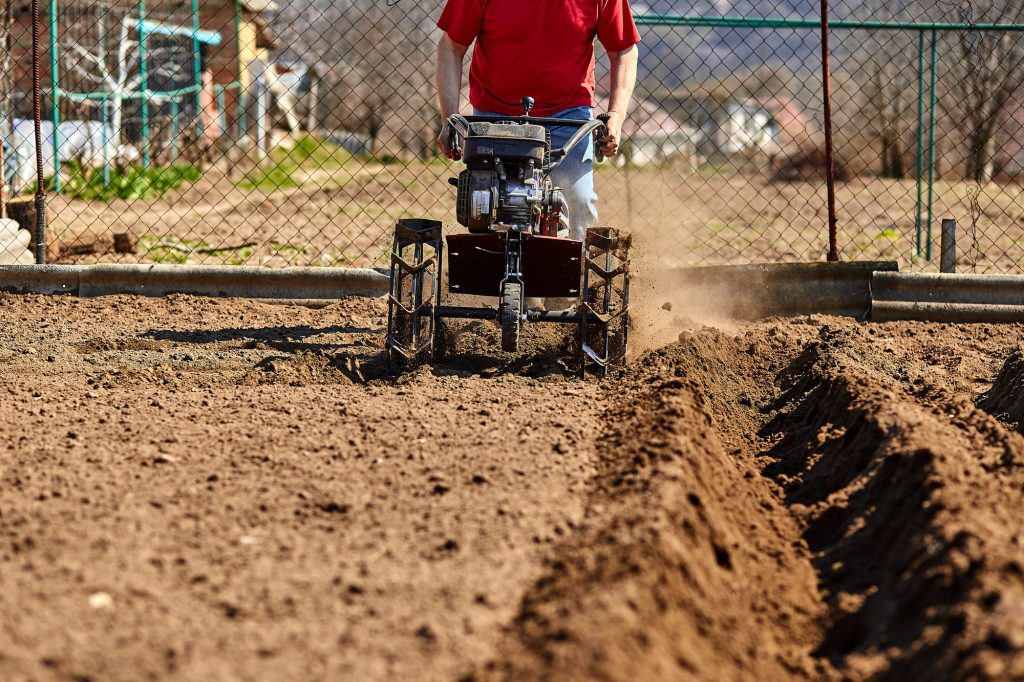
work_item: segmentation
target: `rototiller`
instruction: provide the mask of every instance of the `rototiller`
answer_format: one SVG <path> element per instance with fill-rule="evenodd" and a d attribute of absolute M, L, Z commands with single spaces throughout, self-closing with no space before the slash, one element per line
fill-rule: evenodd
<path fill-rule="evenodd" d="M 442 222 L 424 219 L 401 219 L 397 222 L 391 260 L 388 324 L 386 346 L 390 361 L 406 363 L 428 360 L 456 350 L 444 319 L 495 320 L 500 326 L 502 351 L 517 352 L 523 322 L 548 322 L 578 325 L 582 372 L 594 364 L 602 372 L 625 357 L 628 329 L 630 233 L 605 226 L 587 229 L 584 242 L 569 238 L 566 202 L 550 176 L 571 150 L 592 136 L 606 136 L 607 114 L 589 122 L 531 117 L 532 98 L 523 98 L 524 116 L 451 116 L 448 120 L 452 147 L 462 158 L 467 168 L 449 182 L 457 188 L 456 218 L 469 232 L 442 236 Z M 566 310 L 526 309 L 526 298 L 572 298 L 576 304 Z M 497 307 L 474 307 L 445 304 L 454 294 L 497 298 Z M 562 149 L 552 149 L 546 125 L 577 128 Z M 444 245 L 448 249 L 447 272 L 443 267 Z"/>

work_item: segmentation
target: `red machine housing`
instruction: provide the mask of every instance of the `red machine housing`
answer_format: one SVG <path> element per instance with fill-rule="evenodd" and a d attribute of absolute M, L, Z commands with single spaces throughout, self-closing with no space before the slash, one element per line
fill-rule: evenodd
<path fill-rule="evenodd" d="M 582 276 L 582 242 L 578 240 L 531 234 L 522 234 L 522 280 L 525 286 L 524 297 L 557 297 L 574 298 L 579 296 Z M 494 296 L 500 291 L 506 264 L 504 233 L 464 233 L 447 235 L 449 289 L 453 293 L 486 296 Z"/>

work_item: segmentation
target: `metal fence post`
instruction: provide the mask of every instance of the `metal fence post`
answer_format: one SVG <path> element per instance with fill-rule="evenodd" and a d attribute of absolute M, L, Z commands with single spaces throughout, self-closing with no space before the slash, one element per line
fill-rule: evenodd
<path fill-rule="evenodd" d="M 50 0 L 49 22 L 51 83 L 51 115 L 53 126 L 52 136 L 53 148 L 54 190 L 59 192 L 61 187 L 60 176 L 60 148 L 59 129 L 60 115 L 59 111 L 58 52 L 57 7 L 57 0 Z"/>
<path fill-rule="evenodd" d="M 835 183 L 835 167 L 832 122 L 831 81 L 829 54 L 829 32 L 827 0 L 821 0 L 822 62 L 822 72 L 823 84 L 825 148 L 829 245 L 827 256 L 828 262 L 835 262 L 839 260 L 837 240 L 837 225 Z"/>
<path fill-rule="evenodd" d="M 932 258 L 932 230 L 935 162 L 934 156 L 935 146 L 935 119 L 937 76 L 937 31 L 933 28 L 931 32 L 930 63 L 930 97 L 928 147 L 928 187 L 925 260 L 930 262 Z"/>
<path fill-rule="evenodd" d="M 945 273 L 955 273 L 956 269 L 957 250 L 956 249 L 956 221 L 953 219 L 943 219 L 941 226 L 941 242 L 940 265 L 940 272 Z"/>
<path fill-rule="evenodd" d="M 196 119 L 196 136 L 197 142 L 204 134 L 202 96 L 203 92 L 202 69 L 200 54 L 201 49 L 199 38 L 200 25 L 199 6 L 198 0 L 192 0 L 191 4 L 193 37 L 192 41 L 193 55 L 194 85 L 196 89 L 195 102 L 197 114 Z"/>
<path fill-rule="evenodd" d="M 924 99 L 925 95 L 924 70 L 924 61 L 925 37 L 924 30 L 918 30 L 918 83 L 917 120 L 916 189 L 915 224 L 915 254 L 919 259 L 922 254 L 922 223 L 924 144 Z"/>
<path fill-rule="evenodd" d="M 101 140 L 103 145 L 102 160 L 103 160 L 102 175 L 104 189 L 109 188 L 111 175 L 110 138 L 108 127 L 108 96 L 102 95 L 100 102 Z M 97 19 L 98 41 L 99 46 L 106 46 L 106 3 L 100 3 Z"/>
<path fill-rule="evenodd" d="M 36 216 L 34 253 L 36 264 L 46 264 L 46 233 L 47 229 L 46 212 L 46 187 L 44 179 L 41 126 L 41 92 L 39 35 L 40 21 L 39 0 L 32 0 L 31 8 L 32 18 L 32 92 L 34 135 L 36 158 L 37 184 L 34 204 Z"/>
<path fill-rule="evenodd" d="M 235 58 L 236 80 L 237 85 L 235 111 L 236 140 L 241 141 L 246 132 L 245 108 L 247 104 L 245 93 L 246 87 L 243 87 L 243 67 L 241 59 L 242 44 L 241 39 L 241 0 L 233 1 L 234 12 L 233 23 L 235 34 Z M 244 85 L 249 86 L 248 81 Z"/>
<path fill-rule="evenodd" d="M 149 100 L 146 46 L 146 33 L 144 24 L 145 16 L 145 5 L 144 0 L 139 0 L 138 7 L 138 14 L 139 66 L 140 72 L 139 77 L 141 129 L 142 163 L 144 169 L 149 167 Z"/>

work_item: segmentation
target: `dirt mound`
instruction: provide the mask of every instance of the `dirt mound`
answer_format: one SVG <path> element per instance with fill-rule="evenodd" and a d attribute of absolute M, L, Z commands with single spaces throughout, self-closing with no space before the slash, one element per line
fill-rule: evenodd
<path fill-rule="evenodd" d="M 682 334 L 678 343 L 647 355 L 615 397 L 626 407 L 609 411 L 609 421 L 618 424 L 603 441 L 601 466 L 582 527 L 553 551 L 544 577 L 526 595 L 495 660 L 473 673 L 478 679 L 931 679 L 947 677 L 996 680 L 1024 676 L 1024 550 L 1019 527 L 1005 522 L 1000 510 L 1024 507 L 1024 441 L 954 390 L 959 378 L 923 386 L 918 380 L 944 354 L 900 326 L 866 332 L 857 325 L 807 319 L 806 326 L 764 324 L 734 336 L 708 328 Z"/>
<path fill-rule="evenodd" d="M 795 525 L 771 492 L 770 485 L 746 464 L 728 455 L 717 437 L 698 383 L 673 377 L 644 390 L 625 397 L 609 416 L 619 425 L 604 441 L 602 468 L 582 529 L 555 550 L 546 574 L 525 597 L 499 659 L 476 673 L 484 679 L 820 679 L 826 670 L 808 655 L 816 636 L 815 620 L 821 615 L 815 579 Z"/>
<path fill-rule="evenodd" d="M 1024 432 L 1024 350 L 1018 349 L 1008 357 L 990 390 L 979 399 L 978 406 L 1003 420 L 1019 431 Z"/>
<path fill-rule="evenodd" d="M 1007 432 L 966 398 L 942 411 L 931 410 L 904 394 L 896 384 L 857 366 L 850 358 L 815 344 L 787 371 L 781 402 L 788 406 L 766 427 L 766 437 L 780 439 L 768 455 L 775 460 L 765 471 L 783 485 L 787 506 L 806 524 L 804 536 L 812 550 L 831 613 L 823 642 L 816 652 L 852 679 L 1006 679 L 1024 674 L 1024 556 L 1019 527 L 1007 523 L 1001 510 L 1024 506 L 1020 482 L 1024 453 L 1024 439 Z"/>

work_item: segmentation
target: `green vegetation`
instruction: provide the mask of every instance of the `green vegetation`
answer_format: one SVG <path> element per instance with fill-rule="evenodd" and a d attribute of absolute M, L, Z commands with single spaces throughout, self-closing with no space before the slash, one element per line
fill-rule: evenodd
<path fill-rule="evenodd" d="M 246 246 L 238 249 L 235 249 L 233 255 L 226 260 L 226 263 L 230 265 L 244 265 L 249 263 L 255 255 L 255 249 L 252 247 Z M 214 254 L 218 252 L 210 252 Z"/>
<path fill-rule="evenodd" d="M 199 167 L 188 165 L 176 165 L 162 168 L 154 167 L 145 168 L 133 166 L 122 168 L 110 168 L 108 182 L 104 187 L 103 168 L 89 169 L 72 160 L 65 165 L 70 175 L 61 179 L 60 194 L 83 200 L 108 202 L 118 199 L 130 200 L 151 199 L 161 199 L 169 192 L 178 188 L 186 182 L 193 183 L 200 179 L 202 172 Z M 57 192 L 55 180 L 51 177 L 47 181 L 47 190 Z"/>
<path fill-rule="evenodd" d="M 275 242 L 273 241 L 268 244 L 269 249 L 276 255 L 280 257 L 290 264 L 303 261 L 306 251 L 307 244 L 296 244 Z"/>
<path fill-rule="evenodd" d="M 181 239 L 163 239 L 155 235 L 146 235 L 141 237 L 139 242 L 142 249 L 150 261 L 160 264 L 184 264 L 189 262 L 190 258 L 194 255 L 200 260 L 209 256 L 222 256 L 231 253 L 225 262 L 232 265 L 243 265 L 249 262 L 255 254 L 255 249 L 249 245 L 219 248 L 210 245 L 203 241 L 185 238 Z"/>
<path fill-rule="evenodd" d="M 139 243 L 141 249 L 151 261 L 160 264 L 183 264 L 187 263 L 192 250 L 203 247 L 203 243 L 197 240 L 181 239 L 173 242 L 160 240 L 162 238 L 152 235 L 145 235 L 140 238 Z"/>
<path fill-rule="evenodd" d="M 276 164 L 271 166 L 258 168 L 245 176 L 238 185 L 245 190 L 258 189 L 266 193 L 289 188 L 296 188 L 300 186 L 299 182 L 294 179 L 293 175 L 297 169 L 288 164 L 286 168 L 284 164 Z"/>
<path fill-rule="evenodd" d="M 322 253 L 318 262 L 313 263 L 313 265 L 323 267 L 351 267 L 358 258 L 358 256 L 351 256 L 344 251 L 338 254 L 333 254 L 329 252 Z"/>
<path fill-rule="evenodd" d="M 322 140 L 310 135 L 306 135 L 296 140 L 294 147 L 290 150 L 284 150 L 284 154 L 295 162 L 300 163 L 310 162 L 317 167 L 326 168 L 339 168 L 351 159 L 351 155 L 341 147 L 330 142 Z"/>
<path fill-rule="evenodd" d="M 239 183 L 240 187 L 247 190 L 258 189 L 265 192 L 271 192 L 282 189 L 295 188 L 302 186 L 300 178 L 313 171 L 333 171 L 341 169 L 351 158 L 350 154 L 339 146 L 306 134 L 298 139 L 290 149 L 279 147 L 271 150 L 266 164 L 247 174 Z"/>

